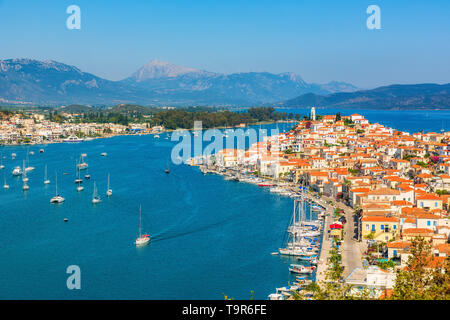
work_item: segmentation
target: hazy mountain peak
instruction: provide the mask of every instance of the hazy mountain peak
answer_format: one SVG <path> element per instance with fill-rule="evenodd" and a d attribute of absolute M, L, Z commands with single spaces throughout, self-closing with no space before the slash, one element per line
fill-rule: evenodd
<path fill-rule="evenodd" d="M 178 66 L 167 62 L 156 59 L 154 59 L 142 67 L 136 72 L 132 76 L 137 82 L 142 81 L 150 79 L 167 78 L 173 78 L 182 75 L 190 73 L 197 73 L 202 72 L 196 69 L 182 66 Z"/>

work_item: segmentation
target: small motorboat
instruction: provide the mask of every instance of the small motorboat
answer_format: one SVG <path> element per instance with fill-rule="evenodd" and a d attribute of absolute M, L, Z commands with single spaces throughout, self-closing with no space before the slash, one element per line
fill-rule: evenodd
<path fill-rule="evenodd" d="M 294 273 L 305 274 L 309 274 L 313 273 L 316 268 L 315 266 L 308 267 L 303 265 L 293 264 L 291 264 L 289 268 L 289 271 Z"/>

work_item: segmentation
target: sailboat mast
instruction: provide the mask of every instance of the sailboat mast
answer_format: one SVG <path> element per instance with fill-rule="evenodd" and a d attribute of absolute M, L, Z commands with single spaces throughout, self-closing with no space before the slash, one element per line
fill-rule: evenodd
<path fill-rule="evenodd" d="M 141 236 L 141 206 L 140 204 L 139 213 L 139 222 L 138 229 L 139 239 Z"/>

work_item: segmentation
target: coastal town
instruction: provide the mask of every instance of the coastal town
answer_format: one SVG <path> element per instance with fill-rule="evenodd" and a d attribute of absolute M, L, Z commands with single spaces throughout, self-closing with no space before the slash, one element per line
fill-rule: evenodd
<path fill-rule="evenodd" d="M 145 123 L 133 123 L 128 125 L 124 125 L 116 123 L 93 123 L 73 122 L 72 120 L 81 116 L 79 114 L 65 113 L 60 113 L 68 120 L 64 121 L 51 121 L 45 114 L 34 112 L 14 112 L 2 113 L 0 110 L 0 145 L 38 144 L 49 143 L 55 143 L 88 140 L 101 137 L 104 138 L 119 135 L 141 133 L 156 133 L 162 131 L 162 127 L 158 126 L 151 128 Z"/>
<path fill-rule="evenodd" d="M 212 155 L 189 159 L 189 164 L 199 166 L 204 174 L 213 173 L 221 174 L 228 180 L 253 183 L 268 189 L 273 193 L 294 198 L 294 221 L 289 231 L 296 239 L 272 254 L 293 256 L 307 262 L 309 266 L 292 264 L 289 270 L 294 273 L 315 275 L 308 280 L 302 275 L 296 277 L 295 283 L 279 289 L 269 299 L 294 299 L 299 292 L 308 292 L 307 284 L 337 282 L 351 286 L 357 295 L 367 288 L 371 290 L 370 297 L 375 299 L 389 296 L 394 287 L 398 270 L 406 270 L 411 256 L 410 250 L 416 239 L 423 239 L 430 246 L 432 258 L 427 262 L 430 269 L 443 268 L 450 254 L 449 234 L 450 230 L 450 132 L 409 133 L 396 130 L 379 123 L 371 123 L 362 115 L 317 115 L 313 107 L 309 115 L 289 123 L 291 129 L 268 136 L 244 149 L 226 147 Z M 7 112 L 0 115 L 0 145 L 21 145 L 87 141 L 92 139 L 131 134 L 152 134 L 156 137 L 167 129 L 160 125 L 151 126 L 148 122 L 123 124 L 74 121 L 83 115 L 63 112 L 64 121 L 56 121 L 41 113 Z M 225 136 L 235 134 L 237 130 L 225 128 Z M 308 204 L 310 212 L 306 214 L 304 203 Z M 304 242 L 299 250 L 298 237 Z M 246 128 L 246 123 L 235 127 Z M 317 219 L 312 221 L 313 212 Z"/>
<path fill-rule="evenodd" d="M 300 199 L 323 209 L 323 238 L 317 266 L 316 282 L 329 281 L 330 255 L 336 254 L 342 262 L 343 271 L 336 280 L 360 289 L 372 288 L 371 298 L 388 297 L 394 287 L 397 270 L 406 270 L 411 253 L 410 249 L 414 240 L 423 239 L 431 248 L 431 256 L 425 268 L 443 268 L 450 254 L 449 234 L 450 230 L 450 132 L 422 132 L 414 133 L 402 132 L 378 123 L 370 123 L 363 115 L 353 114 L 349 116 L 333 115 L 317 116 L 313 107 L 309 118 L 298 123 L 292 130 L 268 137 L 252 145 L 246 150 L 229 148 L 221 150 L 212 156 L 191 160 L 191 165 L 199 165 L 203 173 L 220 173 L 228 180 L 252 182 L 262 187 L 270 187 L 270 191 Z M 295 285 L 281 288 L 274 299 L 290 298 L 305 280 Z M 307 255 L 306 251 L 302 251 L 295 255 Z"/>

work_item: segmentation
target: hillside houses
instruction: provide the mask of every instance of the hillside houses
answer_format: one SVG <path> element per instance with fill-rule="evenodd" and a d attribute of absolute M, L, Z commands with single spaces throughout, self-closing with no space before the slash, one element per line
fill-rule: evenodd
<path fill-rule="evenodd" d="M 241 166 L 251 163 L 255 171 L 264 176 L 284 179 L 307 186 L 313 191 L 343 202 L 358 213 L 359 219 L 360 241 L 370 240 L 389 243 L 387 249 L 391 256 L 399 255 L 403 252 L 407 252 L 409 241 L 418 236 L 424 237 L 435 246 L 447 244 L 450 227 L 448 215 L 450 202 L 450 133 L 417 133 L 411 134 L 386 127 L 377 123 L 372 124 L 360 114 L 339 118 L 335 115 L 325 115 L 317 120 L 304 120 L 299 122 L 294 129 L 277 137 L 267 137 L 264 141 L 250 147 L 248 151 L 252 154 L 252 160 L 242 160 Z M 445 255 L 446 249 L 440 247 L 439 255 Z"/>

